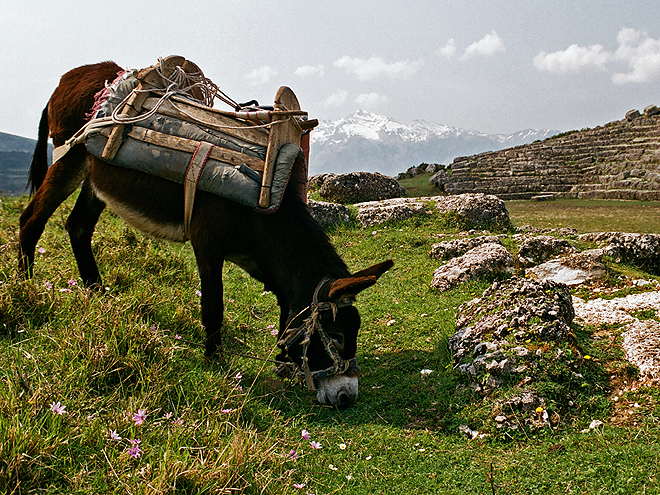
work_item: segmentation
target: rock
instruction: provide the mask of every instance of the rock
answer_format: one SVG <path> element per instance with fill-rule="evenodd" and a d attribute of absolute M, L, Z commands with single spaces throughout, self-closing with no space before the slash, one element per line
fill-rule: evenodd
<path fill-rule="evenodd" d="M 540 235 L 533 237 L 524 237 L 519 249 L 519 259 L 521 266 L 526 267 L 533 266 L 550 259 L 561 253 L 573 253 L 578 252 L 576 248 L 570 244 L 567 240 L 545 235 Z M 521 239 L 516 236 L 515 239 Z"/>
<path fill-rule="evenodd" d="M 639 111 L 640 110 L 634 109 L 629 111 L 625 114 L 625 118 L 630 121 L 640 117 L 641 115 Z"/>
<path fill-rule="evenodd" d="M 443 192 L 445 191 L 445 184 L 451 180 L 451 176 L 448 170 L 442 169 L 432 175 L 429 179 L 429 184 L 433 185 Z"/>
<path fill-rule="evenodd" d="M 656 274 L 660 274 L 660 235 L 656 234 L 622 233 L 600 232 L 580 235 L 578 239 L 582 242 L 594 242 L 603 247 L 604 253 L 617 259 L 634 265 L 648 272 Z"/>
<path fill-rule="evenodd" d="M 556 199 L 556 196 L 553 194 L 539 194 L 541 195 L 536 195 L 531 197 L 531 200 L 534 201 L 540 202 L 541 201 L 551 201 Z"/>
<path fill-rule="evenodd" d="M 527 272 L 532 278 L 539 280 L 550 280 L 568 285 L 577 285 L 589 280 L 600 278 L 606 274 L 606 266 L 602 263 L 603 253 L 603 249 L 594 249 L 575 254 L 556 260 L 552 260 L 535 267 L 528 269 Z"/>
<path fill-rule="evenodd" d="M 335 203 L 319 202 L 312 200 L 308 200 L 308 209 L 313 217 L 321 226 L 325 228 L 333 224 L 348 224 L 350 221 L 350 216 L 348 207 Z"/>
<path fill-rule="evenodd" d="M 330 175 L 324 178 L 319 190 L 319 194 L 325 199 L 331 202 L 340 203 L 355 203 L 380 200 L 400 197 L 406 192 L 393 177 L 388 177 L 378 173 L 360 172 L 352 172 L 352 173 L 337 175 Z"/>
<path fill-rule="evenodd" d="M 511 224 L 508 211 L 504 202 L 495 196 L 480 193 L 476 194 L 463 194 L 452 196 L 436 196 L 436 208 L 444 213 L 455 212 L 466 220 L 471 227 L 490 227 L 509 228 Z"/>
<path fill-rule="evenodd" d="M 644 110 L 644 114 L 647 116 L 651 116 L 656 115 L 660 113 L 660 108 L 659 108 L 655 105 L 648 105 Z"/>
<path fill-rule="evenodd" d="M 640 379 L 645 383 L 660 383 L 660 322 L 653 320 L 647 320 L 643 321 L 636 321 L 629 326 L 627 331 L 622 334 L 624 339 L 622 346 L 624 350 L 626 359 L 638 367 L 640 374 Z"/>
<path fill-rule="evenodd" d="M 435 270 L 431 287 L 444 291 L 448 290 L 458 284 L 484 276 L 505 273 L 513 273 L 515 266 L 513 258 L 501 244 L 489 243 L 475 247 L 462 256 L 451 260 L 446 264 Z"/>
<path fill-rule="evenodd" d="M 516 228 L 516 232 L 520 234 L 528 233 L 533 234 L 551 234 L 562 237 L 568 237 L 577 236 L 578 232 L 577 229 L 564 227 L 560 228 L 539 228 L 533 227 L 529 225 L 524 225 Z"/>
<path fill-rule="evenodd" d="M 461 305 L 456 316 L 456 333 L 449 338 L 449 346 L 453 354 L 455 365 L 466 363 L 465 359 L 479 353 L 481 344 L 486 344 L 487 356 L 506 349 L 514 349 L 517 355 L 525 354 L 520 348 L 530 335 L 536 340 L 564 340 L 569 334 L 574 315 L 571 293 L 566 285 L 550 281 L 538 282 L 515 277 L 504 281 L 495 282 L 478 298 Z M 513 335 L 513 341 L 505 345 L 502 341 Z"/>
<path fill-rule="evenodd" d="M 308 192 L 312 192 L 316 191 L 320 189 L 323 183 L 328 177 L 335 176 L 335 174 L 318 174 L 308 178 L 307 187 Z"/>
<path fill-rule="evenodd" d="M 389 200 L 360 203 L 354 205 L 358 210 L 357 219 L 362 227 L 367 227 L 392 221 L 403 221 L 418 215 L 428 215 L 423 203 L 396 199 Z"/>
<path fill-rule="evenodd" d="M 483 244 L 489 243 L 502 244 L 496 236 L 488 235 L 465 239 L 457 239 L 449 241 L 444 241 L 431 245 L 431 257 L 441 260 L 444 259 L 448 259 L 460 256 L 472 249 Z"/>

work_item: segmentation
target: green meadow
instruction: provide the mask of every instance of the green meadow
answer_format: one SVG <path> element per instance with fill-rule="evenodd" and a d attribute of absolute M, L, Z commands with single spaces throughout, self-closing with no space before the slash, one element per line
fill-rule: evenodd
<path fill-rule="evenodd" d="M 636 371 L 623 362 L 621 349 L 593 337 L 598 328 L 576 328 L 580 346 L 594 358 L 591 371 L 596 384 L 556 427 L 512 432 L 497 430 L 478 396 L 466 392 L 461 378 L 454 373 L 447 341 L 454 331 L 457 307 L 482 293 L 493 281 L 485 278 L 439 294 L 428 286 L 439 263 L 428 256 L 437 234 L 458 232 L 455 222 L 439 215 L 365 229 L 352 225 L 330 229 L 331 239 L 351 269 L 356 270 L 391 257 L 396 265 L 356 301 L 363 318 L 357 353 L 361 369 L 359 402 L 343 412 L 317 404 L 314 394 L 294 383 L 277 379 L 269 362 L 241 357 L 239 353 L 267 358 L 275 356 L 275 337 L 270 334 L 279 314 L 274 296 L 235 266 L 227 263 L 224 270 L 226 357 L 224 365 L 205 361 L 198 343 L 203 342 L 195 261 L 190 246 L 155 241 L 131 229 L 107 210 L 102 216 L 92 243 L 105 285 L 101 292 L 82 288 L 63 224 L 74 202 L 67 200 L 49 222 L 39 244 L 34 279 L 23 281 L 17 274 L 17 225 L 28 198 L 2 198 L 0 213 L 0 493 L 15 494 L 513 494 L 660 494 L 660 394 L 657 389 L 640 387 L 613 401 L 611 378 L 634 380 Z M 583 232 L 594 230 L 660 232 L 660 203 L 566 201 L 542 203 L 518 202 L 507 204 L 515 226 L 574 227 Z M 629 274 L 659 279 L 610 260 L 611 281 Z M 472 440 L 459 431 L 462 424 L 485 434 Z M 630 404 L 631 412 L 621 419 L 620 403 Z M 593 419 L 603 421 L 602 427 L 588 428 Z M 515 243 L 507 238 L 504 245 L 515 252 Z"/>

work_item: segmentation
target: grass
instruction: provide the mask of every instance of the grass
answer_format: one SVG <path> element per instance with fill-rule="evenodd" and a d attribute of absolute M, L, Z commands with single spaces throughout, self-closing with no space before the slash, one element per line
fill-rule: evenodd
<path fill-rule="evenodd" d="M 362 370 L 359 402 L 344 412 L 318 405 L 313 394 L 299 387 L 277 381 L 269 364 L 229 354 L 225 367 L 205 362 L 200 349 L 187 342 L 202 342 L 195 262 L 190 247 L 155 241 L 127 228 L 114 215 L 104 212 L 94 238 L 94 249 L 107 289 L 94 293 L 68 281 L 79 281 L 63 223 L 73 203 L 69 201 L 52 217 L 40 242 L 34 280 L 18 279 L 15 260 L 18 217 L 27 198 L 12 198 L 0 204 L 0 493 L 127 493 L 242 493 L 459 494 L 660 493 L 658 477 L 660 453 L 660 394 L 654 389 L 639 389 L 621 398 L 641 405 L 621 423 L 608 421 L 615 411 L 607 383 L 592 387 L 584 398 L 590 407 L 576 408 L 554 430 L 526 430 L 514 436 L 495 431 L 484 439 L 467 440 L 459 431 L 460 424 L 478 428 L 489 413 L 474 396 L 460 392 L 461 379 L 452 372 L 447 340 L 455 328 L 455 315 L 460 304 L 481 294 L 492 280 L 470 282 L 440 295 L 428 287 L 437 262 L 428 256 L 434 235 L 453 229 L 438 216 L 372 228 L 338 227 L 329 234 L 351 269 L 362 269 L 373 262 L 392 257 L 397 265 L 357 300 L 363 323 L 357 353 Z M 238 268 L 227 263 L 224 276 L 228 349 L 265 357 L 272 355 L 274 340 L 267 327 L 278 322 L 275 298 Z M 605 377 L 619 369 L 631 374 L 618 350 L 592 337 L 599 329 L 578 329 L 582 346 L 594 357 L 593 372 Z M 510 210 L 516 224 L 534 223 L 534 210 Z M 131 458 L 128 439 L 140 439 L 141 457 Z M 323 447 L 315 451 L 300 435 L 303 428 Z M 56 401 L 66 406 L 66 414 L 55 415 L 49 406 Z M 148 418 L 137 426 L 131 416 L 143 408 Z M 594 418 L 603 420 L 605 425 L 580 434 Z M 571 208 L 568 202 L 529 205 Z M 567 227 L 576 214 L 564 211 Z M 627 212 L 648 211 L 645 203 Z M 123 440 L 112 440 L 110 430 L 116 431 Z M 434 370 L 422 377 L 421 369 Z"/>
<path fill-rule="evenodd" d="M 423 173 L 415 177 L 399 180 L 398 183 L 406 189 L 405 197 L 415 197 L 434 196 L 440 194 L 437 188 L 429 183 L 429 178 L 434 174 L 427 173 Z"/>
<path fill-rule="evenodd" d="M 512 221 L 517 227 L 526 224 L 539 228 L 548 228 L 569 227 L 577 229 L 581 233 L 602 231 L 614 232 L 660 233 L 660 202 L 640 201 L 592 200 L 562 199 L 551 201 L 542 202 L 522 201 L 514 201 L 506 203 Z"/>

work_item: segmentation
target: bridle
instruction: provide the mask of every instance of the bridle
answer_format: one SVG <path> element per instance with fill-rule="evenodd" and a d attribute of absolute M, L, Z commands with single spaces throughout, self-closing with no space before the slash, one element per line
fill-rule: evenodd
<path fill-rule="evenodd" d="M 349 373 L 360 373 L 356 358 L 345 360 L 341 357 L 337 348 L 340 344 L 328 335 L 321 323 L 322 312 L 331 311 L 333 320 L 335 319 L 339 308 L 350 306 L 354 305 L 354 298 L 346 295 L 336 302 L 319 302 L 319 292 L 323 285 L 328 282 L 331 278 L 324 278 L 317 286 L 314 292 L 312 303 L 292 319 L 279 340 L 277 344 L 287 355 L 289 347 L 299 340 L 302 347 L 302 364 L 286 363 L 294 368 L 294 373 L 304 379 L 309 390 L 315 391 L 314 381 L 322 378 Z M 316 332 L 319 336 L 326 352 L 333 361 L 333 365 L 325 369 L 312 372 L 309 367 L 307 353 L 312 337 Z M 289 326 L 308 309 L 311 315 L 305 319 L 300 326 L 296 327 Z"/>

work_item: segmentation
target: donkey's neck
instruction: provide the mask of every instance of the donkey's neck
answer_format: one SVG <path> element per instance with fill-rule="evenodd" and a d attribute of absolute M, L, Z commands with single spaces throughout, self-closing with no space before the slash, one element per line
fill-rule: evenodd
<path fill-rule="evenodd" d="M 284 297 L 292 313 L 296 314 L 310 304 L 316 287 L 326 277 L 334 279 L 350 276 L 350 272 L 322 229 L 313 219 L 307 210 L 306 205 L 293 201 L 282 205 L 281 209 L 270 218 L 263 222 L 265 231 L 269 231 L 262 256 L 265 261 L 266 270 L 275 285 L 274 291 L 280 297 Z"/>

